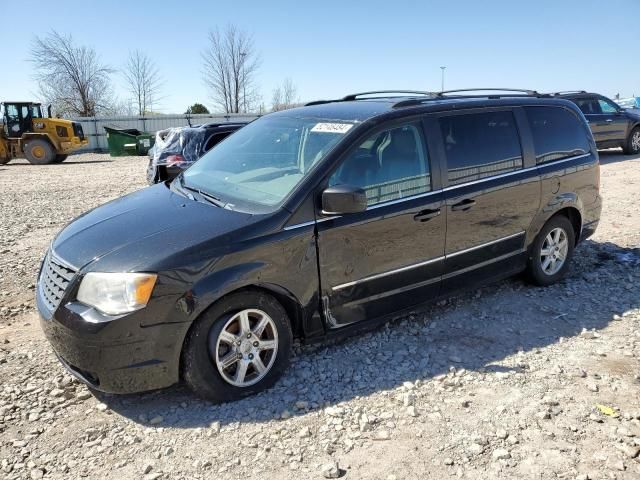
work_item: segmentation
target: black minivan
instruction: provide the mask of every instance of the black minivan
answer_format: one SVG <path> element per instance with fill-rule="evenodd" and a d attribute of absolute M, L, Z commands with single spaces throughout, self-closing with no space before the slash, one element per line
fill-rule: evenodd
<path fill-rule="evenodd" d="M 173 182 L 154 185 L 110 202 L 77 218 L 57 235 L 43 260 L 36 294 L 43 328 L 61 362 L 76 376 L 97 390 L 125 393 L 161 388 L 182 380 L 198 394 L 214 401 L 229 401 L 264 389 L 273 384 L 287 367 L 293 338 L 312 340 L 357 332 L 423 301 L 449 295 L 452 291 L 524 272 L 535 285 L 549 285 L 564 277 L 576 245 L 595 231 L 601 210 L 598 153 L 584 116 L 573 102 L 527 91 L 483 92 L 473 93 L 370 92 L 265 115 L 221 142 Z"/>

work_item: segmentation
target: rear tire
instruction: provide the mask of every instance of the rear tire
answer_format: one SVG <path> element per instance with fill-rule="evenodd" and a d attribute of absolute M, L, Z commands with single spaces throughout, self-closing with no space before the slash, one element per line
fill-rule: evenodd
<path fill-rule="evenodd" d="M 640 126 L 636 126 L 631 132 L 623 149 L 625 154 L 630 155 L 635 155 L 640 153 Z"/>
<path fill-rule="evenodd" d="M 69 155 L 65 154 L 58 154 L 58 156 L 57 154 L 53 163 L 61 163 L 67 159 Z"/>
<path fill-rule="evenodd" d="M 55 163 L 56 155 L 54 148 L 48 141 L 41 139 L 31 139 L 24 145 L 24 155 L 31 164 L 40 165 Z"/>
<path fill-rule="evenodd" d="M 575 243 L 575 233 L 569 219 L 562 215 L 556 215 L 545 224 L 537 236 L 533 244 L 527 267 L 527 276 L 532 283 L 541 286 L 547 286 L 555 283 L 562 279 L 567 273 L 573 254 Z"/>
<path fill-rule="evenodd" d="M 9 163 L 11 160 L 11 159 L 8 155 L 6 158 L 0 157 L 0 165 L 4 165 Z"/>
<path fill-rule="evenodd" d="M 214 304 L 196 321 L 188 333 L 182 355 L 182 378 L 192 391 L 204 398 L 216 403 L 228 402 L 252 395 L 271 387 L 286 369 L 289 363 L 292 341 L 291 325 L 285 310 L 279 302 L 269 295 L 260 291 L 247 290 L 231 294 Z"/>

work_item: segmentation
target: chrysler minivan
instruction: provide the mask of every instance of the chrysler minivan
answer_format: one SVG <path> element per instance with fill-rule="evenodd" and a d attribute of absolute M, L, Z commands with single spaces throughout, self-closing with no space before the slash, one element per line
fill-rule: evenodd
<path fill-rule="evenodd" d="M 372 92 L 347 96 L 263 116 L 226 138 L 172 182 L 154 185 L 110 202 L 75 219 L 55 237 L 43 261 L 36 291 L 42 327 L 62 364 L 77 377 L 99 391 L 127 393 L 156 389 L 183 381 L 199 395 L 216 402 L 233 400 L 269 388 L 287 367 L 294 337 L 309 341 L 357 333 L 422 302 L 448 296 L 455 291 L 524 272 L 533 284 L 545 286 L 561 280 L 568 270 L 576 246 L 595 231 L 601 210 L 598 151 L 584 116 L 573 102 L 530 91 L 484 91 L 475 92 Z"/>

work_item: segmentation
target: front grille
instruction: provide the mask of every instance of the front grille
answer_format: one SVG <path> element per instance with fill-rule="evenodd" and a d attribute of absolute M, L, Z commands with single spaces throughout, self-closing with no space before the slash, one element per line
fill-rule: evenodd
<path fill-rule="evenodd" d="M 69 284 L 76 272 L 52 257 L 51 254 L 47 254 L 43 264 L 42 271 L 40 276 L 39 285 L 41 296 L 48 308 L 53 311 L 58 307 Z"/>

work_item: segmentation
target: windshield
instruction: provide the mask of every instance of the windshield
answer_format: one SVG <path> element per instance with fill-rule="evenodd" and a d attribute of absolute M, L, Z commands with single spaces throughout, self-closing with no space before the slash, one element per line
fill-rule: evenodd
<path fill-rule="evenodd" d="M 183 173 L 183 185 L 216 197 L 231 208 L 250 209 L 252 205 L 274 210 L 309 172 L 343 137 L 353 127 L 353 123 L 307 118 L 296 118 L 267 115 L 242 128 L 209 151 L 190 168 Z"/>

